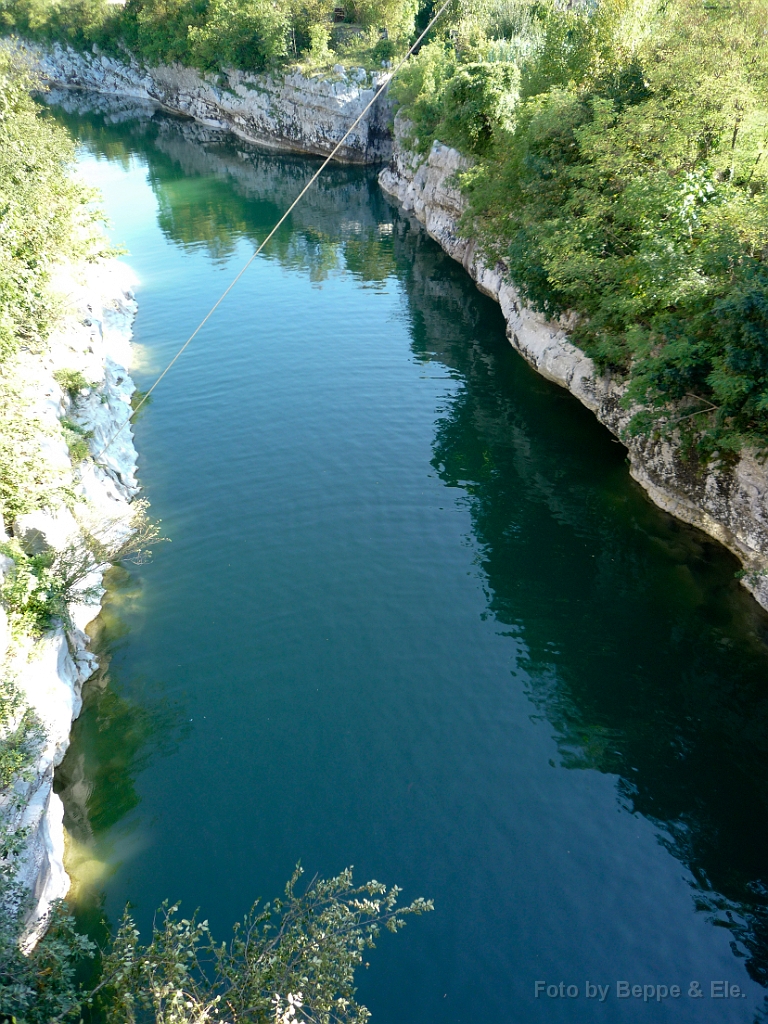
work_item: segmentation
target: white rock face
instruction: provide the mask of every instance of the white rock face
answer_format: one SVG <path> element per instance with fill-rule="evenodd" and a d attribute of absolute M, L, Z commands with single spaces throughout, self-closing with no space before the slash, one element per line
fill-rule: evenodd
<path fill-rule="evenodd" d="M 64 507 L 55 513 L 39 510 L 18 516 L 14 524 L 14 536 L 18 538 L 25 550 L 30 554 L 37 554 L 47 550 L 62 550 L 78 531 L 78 524 L 70 511 Z"/>
<path fill-rule="evenodd" d="M 130 397 L 134 389 L 129 375 L 131 326 L 136 312 L 132 275 L 128 267 L 111 260 L 101 265 L 62 269 L 53 280 L 53 289 L 66 298 L 67 312 L 44 355 L 28 353 L 21 356 L 25 383 L 35 413 L 44 421 L 66 416 L 94 435 L 89 443 L 95 455 L 130 414 Z M 71 724 L 81 711 L 81 687 L 98 666 L 95 656 L 88 652 L 84 628 L 100 611 L 99 603 L 79 603 L 68 608 L 74 626 L 66 636 L 62 627 L 39 641 L 19 640 L 10 646 L 6 612 L 0 618 L 0 656 L 43 725 L 47 737 L 31 780 L 18 784 L 14 793 L 22 799 L 13 824 L 30 831 L 18 878 L 33 893 L 34 905 L 22 943 L 29 949 L 42 934 L 51 902 L 67 894 L 70 882 L 63 865 L 64 846 L 63 805 L 52 789 L 54 771 L 68 749 Z M 47 444 L 46 450 L 50 463 L 70 474 L 75 492 L 87 499 L 92 528 L 105 523 L 127 534 L 131 500 L 137 492 L 136 471 L 137 455 L 129 425 L 100 460 L 104 465 L 84 464 L 79 480 L 74 477 L 65 442 Z M 30 550 L 64 549 L 82 530 L 72 511 L 61 509 L 19 516 L 13 531 Z M 53 377 L 58 369 L 80 370 L 91 386 L 73 402 Z M 100 588 L 102 571 L 97 569 L 83 584 Z M 11 560 L 2 555 L 0 574 L 9 571 Z"/>
<path fill-rule="evenodd" d="M 279 148 L 321 155 L 330 153 L 389 76 L 388 72 L 369 75 L 362 68 L 346 72 L 340 64 L 334 68 L 334 78 L 308 77 L 295 70 L 282 77 L 229 70 L 225 75 L 206 74 L 179 65 L 146 67 L 127 57 L 125 62 L 98 52 L 83 54 L 57 44 L 49 48 L 24 43 L 24 47 L 49 83 L 154 101 L 169 110 L 189 116 L 209 127 L 227 130 L 248 141 Z M 388 124 L 392 111 L 383 94 L 348 138 L 336 157 L 349 162 L 372 163 L 389 159 L 392 151 Z"/>
<path fill-rule="evenodd" d="M 698 475 L 670 442 L 638 438 L 626 440 L 621 436 L 634 411 L 621 407 L 625 385 L 597 372 L 593 361 L 568 340 L 567 324 L 551 322 L 525 305 L 502 264 L 492 268 L 485 265 L 477 254 L 474 240 L 461 237 L 458 226 L 465 206 L 453 175 L 471 165 L 462 154 L 435 141 L 426 159 L 409 150 L 405 141 L 411 125 L 399 116 L 396 120 L 392 163 L 378 176 L 382 189 L 396 199 L 405 211 L 412 212 L 447 253 L 463 265 L 482 291 L 500 303 L 510 342 L 531 365 L 546 378 L 568 389 L 628 446 L 631 473 L 658 506 L 678 518 L 701 529 L 725 545 L 740 558 L 747 573 L 742 581 L 763 607 L 768 609 L 768 470 L 751 451 L 744 451 L 734 468 L 725 469 L 712 466 Z"/>

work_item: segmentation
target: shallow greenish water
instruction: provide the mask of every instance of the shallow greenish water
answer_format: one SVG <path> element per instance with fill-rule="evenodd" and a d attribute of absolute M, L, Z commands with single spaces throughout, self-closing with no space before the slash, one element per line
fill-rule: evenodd
<path fill-rule="evenodd" d="M 568 394 L 536 376 L 506 343 L 500 311 L 429 238 L 380 194 L 373 171 L 334 167 L 253 267 L 142 412 L 136 427 L 141 482 L 172 543 L 160 546 L 151 565 L 114 573 L 105 611 L 91 629 L 102 661 L 56 782 L 65 802 L 79 910 L 94 929 L 102 910 L 113 924 L 129 899 L 143 928 L 165 897 L 202 910 L 221 937 L 255 897 L 276 895 L 300 858 L 309 875 L 334 873 L 346 866 L 435 899 L 437 911 L 380 942 L 359 990 L 380 1024 L 593 1021 L 752 1021 L 768 983 L 768 651 L 768 620 L 735 582 L 736 561 L 712 542 L 653 508 L 628 476 L 624 449 Z M 53 111 L 82 141 L 81 173 L 102 189 L 115 240 L 125 242 L 138 277 L 137 386 L 146 388 L 318 164 L 230 143 L 182 121 L 135 110 L 83 113 L 84 103 L 69 95 Z M 649 1003 L 616 995 L 616 981 L 682 987 L 681 998 Z M 578 986 L 578 996 L 535 997 L 535 981 Z M 711 999 L 712 980 L 739 985 L 747 997 Z M 604 1004 L 585 996 L 585 981 L 611 986 Z M 687 995 L 696 980 L 705 996 Z"/>

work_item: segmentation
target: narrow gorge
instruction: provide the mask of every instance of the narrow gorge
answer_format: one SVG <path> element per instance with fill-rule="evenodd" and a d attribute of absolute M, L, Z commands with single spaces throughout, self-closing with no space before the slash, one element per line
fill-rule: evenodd
<path fill-rule="evenodd" d="M 141 943 L 154 932 L 164 900 L 200 914 L 220 941 L 256 898 L 280 892 L 299 861 L 310 878 L 330 879 L 346 867 L 434 899 L 436 912 L 375 952 L 379 964 L 359 979 L 359 995 L 379 1021 L 443 1024 L 516 1014 L 532 1024 L 590 1021 L 590 986 L 603 985 L 612 1012 L 697 1024 L 713 1005 L 724 1024 L 760 1019 L 768 1004 L 768 813 L 763 793 L 768 775 L 768 471 L 753 449 L 696 473 L 669 441 L 627 436 L 626 383 L 599 370 L 571 340 L 574 319 L 549 320 L 526 305 L 505 264 L 486 265 L 475 240 L 461 236 L 467 205 L 457 179 L 471 161 L 439 140 L 419 154 L 413 128 L 385 95 L 256 260 L 250 258 L 390 72 L 335 66 L 331 72 L 204 72 L 52 44 L 16 44 L 46 80 L 43 121 L 76 140 L 76 179 L 101 196 L 114 256 L 58 265 L 50 287 L 63 313 L 46 346 L 21 345 L 19 363 L 47 474 L 60 479 L 65 502 L 5 518 L 6 547 L 55 561 L 85 550 L 120 552 L 149 500 L 169 539 L 150 560 L 105 574 L 111 560 L 95 560 L 53 629 L 22 632 L 18 617 L 0 615 L 0 639 L 18 689 L 46 731 L 36 764 L 6 797 L 14 829 L 26 839 L 18 878 L 33 897 L 22 940 L 26 951 L 40 941 L 49 908 L 67 894 L 80 931 L 101 943 L 129 907 Z M 117 432 L 246 262 L 249 269 L 128 427 Z M 290 1020 L 296 988 L 268 990 L 269 1019 Z M 627 984 L 653 986 L 653 999 L 621 1002 Z M 19 574 L 10 555 L 0 554 L 4 595 Z M 713 982 L 733 995 L 712 1005 Z M 706 999 L 685 998 L 695 984 Z"/>
<path fill-rule="evenodd" d="M 393 106 L 384 95 L 347 142 L 338 159 L 364 163 L 390 162 L 378 177 L 382 188 L 416 216 L 431 236 L 466 269 L 479 288 L 499 302 L 508 324 L 509 341 L 536 370 L 576 395 L 627 448 L 631 474 L 660 508 L 708 533 L 735 553 L 743 565 L 742 583 L 763 607 L 768 608 L 768 474 L 760 454 L 746 449 L 735 462 L 720 465 L 716 459 L 702 467 L 684 456 L 673 440 L 628 435 L 626 429 L 636 408 L 627 408 L 623 401 L 627 383 L 596 371 L 594 362 L 568 340 L 568 323 L 551 323 L 524 304 L 503 265 L 486 267 L 473 240 L 460 237 L 459 223 L 466 208 L 455 177 L 471 165 L 458 151 L 435 141 L 425 158 L 409 150 L 407 141 L 413 130 L 400 115 L 391 129 Z M 337 143 L 387 76 L 339 66 L 333 78 L 306 77 L 296 70 L 278 78 L 230 70 L 224 75 L 206 75 L 182 66 L 147 68 L 99 53 L 85 54 L 57 45 L 47 49 L 28 45 L 28 51 L 46 80 L 57 87 L 80 88 L 152 101 L 214 130 L 226 130 L 243 139 L 281 149 L 324 155 Z"/>

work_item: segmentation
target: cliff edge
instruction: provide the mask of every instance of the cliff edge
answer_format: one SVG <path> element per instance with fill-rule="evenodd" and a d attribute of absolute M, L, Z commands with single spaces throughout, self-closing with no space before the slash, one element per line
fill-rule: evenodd
<path fill-rule="evenodd" d="M 543 376 L 567 389 L 595 414 L 602 423 L 627 446 L 631 474 L 660 508 L 716 538 L 740 559 L 744 568 L 742 583 L 764 608 L 768 609 L 768 470 L 753 451 L 743 450 L 736 464 L 728 467 L 711 464 L 701 471 L 692 467 L 672 441 L 640 437 L 628 438 L 624 432 L 635 410 L 624 408 L 625 383 L 598 372 L 593 361 L 569 341 L 567 322 L 553 322 L 525 305 L 502 263 L 490 268 L 484 263 L 474 240 L 462 237 L 458 228 L 466 206 L 454 176 L 471 165 L 460 152 L 436 141 L 425 158 L 408 149 L 409 124 L 404 118 L 396 117 L 392 161 L 379 175 L 380 187 L 423 224 L 431 237 L 472 276 L 479 289 L 500 303 L 511 345 Z"/>

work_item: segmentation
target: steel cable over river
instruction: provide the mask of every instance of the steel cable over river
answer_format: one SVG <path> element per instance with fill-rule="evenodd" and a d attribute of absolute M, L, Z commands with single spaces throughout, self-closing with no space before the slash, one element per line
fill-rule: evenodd
<path fill-rule="evenodd" d="M 101 663 L 57 777 L 71 839 L 69 860 L 80 915 L 96 934 L 102 913 L 113 923 L 129 899 L 144 929 L 165 897 L 197 907 L 221 935 L 257 895 L 273 894 L 300 858 L 309 874 L 330 875 L 345 865 L 435 899 L 436 911 L 375 951 L 359 994 L 379 1022 L 751 1021 L 763 1005 L 768 972 L 767 617 L 735 581 L 736 561 L 716 544 L 654 508 L 627 475 L 623 449 L 570 395 L 537 376 L 508 345 L 500 312 L 416 224 L 388 202 L 369 169 L 331 166 L 256 261 L 237 303 L 223 306 L 135 422 L 141 482 L 173 541 L 132 574 L 114 573 L 104 612 L 91 628 Z M 138 278 L 137 385 L 146 389 L 216 297 L 319 165 L 310 159 L 275 155 L 126 102 L 95 112 L 74 94 L 60 94 L 51 112 L 81 140 L 81 173 L 103 191 L 114 239 L 126 243 Z"/>

